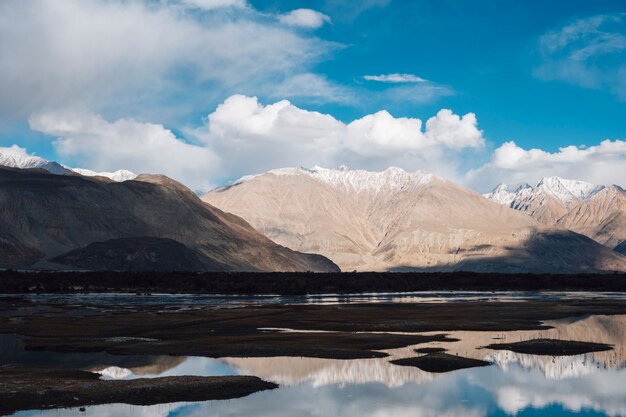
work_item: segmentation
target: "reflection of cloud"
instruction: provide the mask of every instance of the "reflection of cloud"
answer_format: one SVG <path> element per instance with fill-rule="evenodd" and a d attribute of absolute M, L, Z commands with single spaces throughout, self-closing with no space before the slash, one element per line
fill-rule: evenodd
<path fill-rule="evenodd" d="M 626 370 L 607 370 L 603 369 L 595 373 L 578 378 L 562 380 L 557 383 L 546 378 L 540 371 L 524 369 L 520 366 L 514 365 L 504 372 L 500 371 L 491 375 L 487 378 L 476 379 L 476 383 L 492 394 L 498 407 L 510 414 L 516 414 L 529 407 L 538 408 L 543 408 L 553 404 L 557 404 L 568 410 L 577 412 L 584 408 L 594 410 L 612 416 L 626 414 Z"/>

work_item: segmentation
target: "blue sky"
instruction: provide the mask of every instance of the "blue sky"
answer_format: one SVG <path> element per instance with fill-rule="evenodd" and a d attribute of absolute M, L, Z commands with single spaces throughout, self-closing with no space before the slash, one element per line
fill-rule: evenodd
<path fill-rule="evenodd" d="M 61 0 L 52 3 L 41 0 L 5 0 L 0 9 L 0 73 L 0 146 L 18 145 L 28 152 L 76 166 L 105 170 L 161 171 L 201 191 L 238 176 L 287 165 L 339 165 L 378 170 L 394 164 L 408 170 L 425 169 L 483 191 L 500 182 L 535 181 L 546 175 L 562 175 L 590 181 L 626 185 L 626 7 L 623 1 L 436 1 L 368 0 L 362 2 L 274 0 Z M 437 117 L 438 127 L 429 133 L 425 122 L 443 109 L 451 109 L 452 117 Z M 270 106 L 285 99 L 292 103 L 277 110 Z M 477 121 L 461 119 L 470 112 Z M 319 119 L 311 110 L 329 116 Z M 240 93 L 240 101 L 226 99 Z M 385 109 L 391 118 L 378 114 Z"/>

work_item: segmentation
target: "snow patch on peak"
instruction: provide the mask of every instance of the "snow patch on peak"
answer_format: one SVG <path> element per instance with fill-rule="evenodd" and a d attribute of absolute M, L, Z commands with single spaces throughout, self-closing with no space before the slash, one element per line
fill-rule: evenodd
<path fill-rule="evenodd" d="M 378 191 L 382 189 L 389 189 L 398 190 L 409 185 L 422 185 L 430 182 L 434 176 L 423 171 L 418 171 L 411 173 L 397 167 L 392 167 L 380 172 L 373 172 L 362 170 L 351 170 L 344 166 L 337 169 L 328 169 L 319 167 L 315 167 L 307 172 L 312 176 L 318 180 L 334 187 L 343 187 L 352 189 L 358 192 L 363 191 Z"/>
<path fill-rule="evenodd" d="M 307 175 L 319 181 L 334 187 L 351 189 L 358 192 L 365 191 L 379 191 L 383 189 L 399 190 L 410 185 L 424 185 L 439 177 L 423 171 L 409 172 L 397 167 L 391 167 L 379 172 L 373 172 L 364 170 L 350 169 L 344 165 L 336 169 L 332 169 L 316 166 L 309 168 L 302 167 L 298 168 L 293 167 L 274 169 L 261 174 L 247 175 L 225 185 L 217 188 L 213 191 L 223 191 L 266 174 L 270 174 L 278 176 L 290 176 Z"/>
<path fill-rule="evenodd" d="M 510 207 L 515 200 L 518 195 L 524 190 L 533 189 L 528 183 L 511 184 L 502 183 L 497 186 L 489 193 L 483 195 L 483 196 L 500 204 L 505 205 Z"/>
<path fill-rule="evenodd" d="M 72 171 L 84 176 L 97 176 L 106 177 L 116 182 L 121 182 L 135 179 L 138 175 L 128 170 L 122 169 L 112 172 L 96 172 L 88 169 L 78 168 L 73 168 Z"/>
<path fill-rule="evenodd" d="M 107 177 L 114 181 L 118 182 L 135 179 L 137 175 L 130 171 L 122 169 L 114 172 L 96 172 L 88 169 L 72 168 L 28 153 L 25 148 L 22 148 L 16 145 L 9 147 L 0 148 L 0 165 L 14 168 L 27 169 L 43 169 L 55 175 L 65 175 L 75 173 L 85 176 L 100 176 Z"/>

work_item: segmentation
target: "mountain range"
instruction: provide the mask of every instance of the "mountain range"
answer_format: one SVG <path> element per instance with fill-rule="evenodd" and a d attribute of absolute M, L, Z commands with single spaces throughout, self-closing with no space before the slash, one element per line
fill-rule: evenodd
<path fill-rule="evenodd" d="M 410 173 L 398 168 L 390 168 L 382 172 L 342 169 L 326 169 L 318 167 L 312 169 L 294 168 L 277 169 L 258 175 L 248 176 L 201 196 L 205 202 L 242 217 L 258 230 L 276 242 L 296 250 L 322 254 L 335 262 L 344 270 L 460 270 L 514 272 L 572 272 L 610 270 L 626 270 L 626 257 L 580 234 L 552 225 L 543 224 L 525 213 L 494 202 L 477 193 L 442 178 L 421 171 Z"/>
<path fill-rule="evenodd" d="M 585 235 L 604 245 L 625 253 L 626 229 L 626 191 L 617 185 L 606 186 L 554 177 L 549 177 L 541 180 L 534 186 L 523 184 L 514 185 L 500 184 L 490 193 L 484 195 L 488 198 L 505 206 L 527 213 L 541 223 L 575 231 Z"/>
<path fill-rule="evenodd" d="M 535 188 L 525 184 L 511 187 L 503 184 L 484 196 L 437 176 L 420 171 L 410 173 L 396 167 L 380 172 L 347 169 L 284 168 L 242 178 L 199 197 L 182 185 L 162 175 L 138 175 L 124 169 L 111 174 L 71 168 L 24 153 L 19 147 L 0 149 L 0 164 L 26 169 L 0 168 L 0 266 L 25 268 L 78 269 L 321 271 L 345 270 L 438 271 L 462 270 L 507 272 L 568 273 L 608 271 L 626 271 L 624 235 L 624 190 L 616 186 L 608 187 L 553 177 L 544 179 Z"/>

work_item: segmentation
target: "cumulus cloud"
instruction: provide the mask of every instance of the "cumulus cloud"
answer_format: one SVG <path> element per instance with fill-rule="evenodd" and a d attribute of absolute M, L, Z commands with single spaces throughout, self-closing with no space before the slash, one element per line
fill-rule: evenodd
<path fill-rule="evenodd" d="M 485 143 L 474 115 L 468 114 L 462 117 L 455 115 L 449 110 L 443 110 L 426 122 L 425 127 L 419 118 L 396 118 L 386 111 L 370 114 L 346 124 L 327 114 L 303 110 L 285 100 L 269 105 L 263 105 L 254 97 L 238 95 L 229 98 L 209 116 L 207 126 L 194 132 L 221 157 L 230 176 L 254 173 L 284 166 L 337 166 L 344 164 L 357 168 L 384 169 L 393 164 L 410 170 L 429 169 L 443 175 L 456 176 L 454 159 L 465 149 L 482 147 Z"/>
<path fill-rule="evenodd" d="M 293 26 L 312 29 L 318 28 L 331 21 L 329 16 L 315 10 L 303 8 L 297 9 L 281 15 L 278 18 L 280 22 L 289 26 Z"/>
<path fill-rule="evenodd" d="M 164 174 L 183 182 L 194 190 L 202 190 L 214 185 L 211 181 L 219 167 L 219 159 L 209 148 L 186 143 L 179 139 L 169 130 L 158 124 L 143 123 L 130 119 L 121 119 L 114 122 L 109 122 L 97 115 L 89 113 L 69 112 L 65 113 L 48 113 L 33 115 L 29 120 L 30 128 L 56 137 L 53 144 L 58 155 L 67 163 L 85 166 L 98 171 L 110 171 L 120 169 L 127 169 L 140 173 L 153 173 Z"/>
<path fill-rule="evenodd" d="M 198 14 L 178 1 L 155 1 L 59 0 L 4 0 L 0 5 L 0 116 L 27 117 L 32 113 L 64 105 L 83 106 L 99 113 L 106 111 L 110 114 L 145 114 L 148 106 L 175 106 L 175 100 L 184 101 L 205 99 L 210 94 L 225 96 L 234 90 L 245 91 L 276 84 L 289 77 L 302 72 L 325 57 L 336 45 L 295 31 L 263 16 L 249 7 L 230 12 L 219 6 L 239 6 L 246 2 L 231 0 L 188 0 L 207 11 Z"/>
<path fill-rule="evenodd" d="M 604 140 L 598 145 L 587 147 L 568 146 L 561 148 L 556 152 L 551 153 L 540 149 L 523 149 L 514 142 L 506 142 L 495 150 L 489 162 L 482 166 L 467 173 L 466 180 L 469 184 L 481 190 L 485 191 L 500 182 L 514 183 L 523 182 L 533 183 L 546 176 L 558 176 L 608 185 L 615 184 L 625 187 L 626 169 L 626 140 Z"/>
<path fill-rule="evenodd" d="M 422 83 L 428 81 L 413 74 L 391 73 L 393 74 L 370 75 L 366 75 L 362 78 L 369 81 L 375 81 L 389 83 Z"/>
<path fill-rule="evenodd" d="M 539 49 L 542 56 L 542 62 L 534 71 L 534 76 L 547 81 L 557 80 L 587 88 L 604 89 L 611 91 L 622 99 L 626 99 L 626 13 L 599 15 L 576 20 L 557 29 L 549 32 L 539 38 Z"/>

